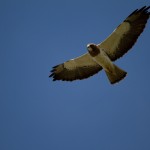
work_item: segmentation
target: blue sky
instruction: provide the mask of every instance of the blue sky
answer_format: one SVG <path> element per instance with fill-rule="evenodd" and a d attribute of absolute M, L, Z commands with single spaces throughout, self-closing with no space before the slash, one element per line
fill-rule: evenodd
<path fill-rule="evenodd" d="M 120 0 L 107 1 L 101 0 L 83 0 L 79 1 L 65 0 L 61 1 L 55 0 L 13 0 L 0 0 L 0 68 L 0 147 L 1 150 L 81 150 L 150 150 L 150 91 L 149 87 L 150 81 L 149 57 L 150 53 L 150 45 L 149 41 L 150 31 L 150 23 L 149 21 L 146 28 L 131 51 L 122 58 L 115 62 L 119 66 L 128 72 L 128 76 L 118 84 L 114 85 L 110 85 L 104 71 L 86 80 L 71 82 L 61 82 L 63 81 L 53 82 L 48 76 L 52 67 L 69 59 L 79 56 L 87 51 L 86 46 L 89 42 L 98 43 L 105 39 L 132 11 L 145 5 L 150 5 L 147 0 L 140 1 Z"/>

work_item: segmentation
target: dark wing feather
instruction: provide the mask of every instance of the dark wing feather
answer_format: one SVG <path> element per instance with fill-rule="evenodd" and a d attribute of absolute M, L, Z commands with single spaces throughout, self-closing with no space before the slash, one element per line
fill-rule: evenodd
<path fill-rule="evenodd" d="M 150 7 L 150 6 L 148 7 L 145 6 L 138 10 L 139 9 L 137 9 L 128 16 L 123 22 L 123 23 L 118 26 L 108 38 L 98 45 L 101 48 L 103 48 L 110 58 L 113 61 L 121 57 L 133 46 L 140 35 L 143 31 L 148 20 L 150 15 L 150 11 L 149 13 L 148 10 Z"/>
<path fill-rule="evenodd" d="M 92 60 L 92 59 L 88 53 L 87 53 L 83 55 L 74 59 L 72 59 L 56 66 L 51 70 L 51 75 L 48 77 L 53 77 L 53 81 L 57 80 L 70 81 L 76 80 L 79 79 L 84 79 L 89 77 L 99 72 L 102 68 L 102 67 Z"/>

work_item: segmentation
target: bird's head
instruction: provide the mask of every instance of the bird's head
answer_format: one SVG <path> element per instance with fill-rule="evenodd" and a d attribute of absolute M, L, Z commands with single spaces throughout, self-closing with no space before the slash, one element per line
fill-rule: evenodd
<path fill-rule="evenodd" d="M 100 52 L 100 50 L 98 46 L 94 44 L 88 44 L 87 47 L 87 49 L 90 55 L 93 57 L 97 56 Z"/>

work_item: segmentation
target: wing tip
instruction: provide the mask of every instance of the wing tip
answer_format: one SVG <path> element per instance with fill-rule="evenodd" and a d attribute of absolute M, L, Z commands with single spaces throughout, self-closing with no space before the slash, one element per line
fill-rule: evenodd
<path fill-rule="evenodd" d="M 62 79 L 57 79 L 56 75 L 53 73 L 49 75 L 49 78 L 52 78 L 52 82 L 53 81 L 61 80 Z"/>
<path fill-rule="evenodd" d="M 49 78 L 53 78 L 53 82 L 54 81 L 58 80 L 56 78 L 56 73 L 55 75 L 56 68 L 59 66 L 57 65 L 53 67 L 52 66 L 52 70 L 50 70 L 50 73 Z"/>
<path fill-rule="evenodd" d="M 59 75 L 58 70 L 62 68 L 60 67 L 64 67 L 63 64 L 59 64 L 60 65 L 53 66 L 51 71 L 50 69 L 50 73 L 49 78 L 53 78 L 53 81 L 60 80 L 62 79 L 59 79 L 59 77 L 58 73 Z"/>
<path fill-rule="evenodd" d="M 150 7 L 150 6 L 144 6 L 139 9 L 134 10 L 129 16 L 129 17 L 136 13 L 141 13 L 142 12 L 147 14 L 150 15 L 150 11 L 149 13 L 148 11 Z"/>
<path fill-rule="evenodd" d="M 77 79 L 73 79 L 61 78 L 60 77 L 59 73 L 56 72 L 58 66 L 59 68 L 60 65 L 64 65 L 62 64 L 58 65 L 57 65 L 53 67 L 52 66 L 52 70 L 50 70 L 50 73 L 49 78 L 52 78 L 52 81 L 59 81 L 57 80 L 62 81 L 72 81 Z"/>
<path fill-rule="evenodd" d="M 138 12 L 142 12 L 149 13 L 148 11 L 150 7 L 150 6 L 146 6 L 142 7 L 142 8 L 138 10 Z"/>

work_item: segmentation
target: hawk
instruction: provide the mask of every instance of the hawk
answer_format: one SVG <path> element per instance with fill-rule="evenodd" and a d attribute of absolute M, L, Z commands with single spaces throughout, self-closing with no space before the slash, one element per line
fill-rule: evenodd
<path fill-rule="evenodd" d="M 78 57 L 65 62 L 56 66 L 54 66 L 49 77 L 53 77 L 53 81 L 58 80 L 66 81 L 81 80 L 89 77 L 97 73 L 103 69 L 104 69 L 109 80 L 111 84 L 114 84 L 118 82 L 124 78 L 127 74 L 127 72 L 123 70 L 113 63 L 113 61 L 114 61 L 121 57 L 131 49 L 140 35 L 143 31 L 148 20 L 150 16 L 150 12 L 148 10 L 150 6 L 145 6 L 140 9 L 137 9 L 130 14 L 104 41 L 97 45 L 92 43 L 87 45 L 87 48 L 88 52 Z"/>

